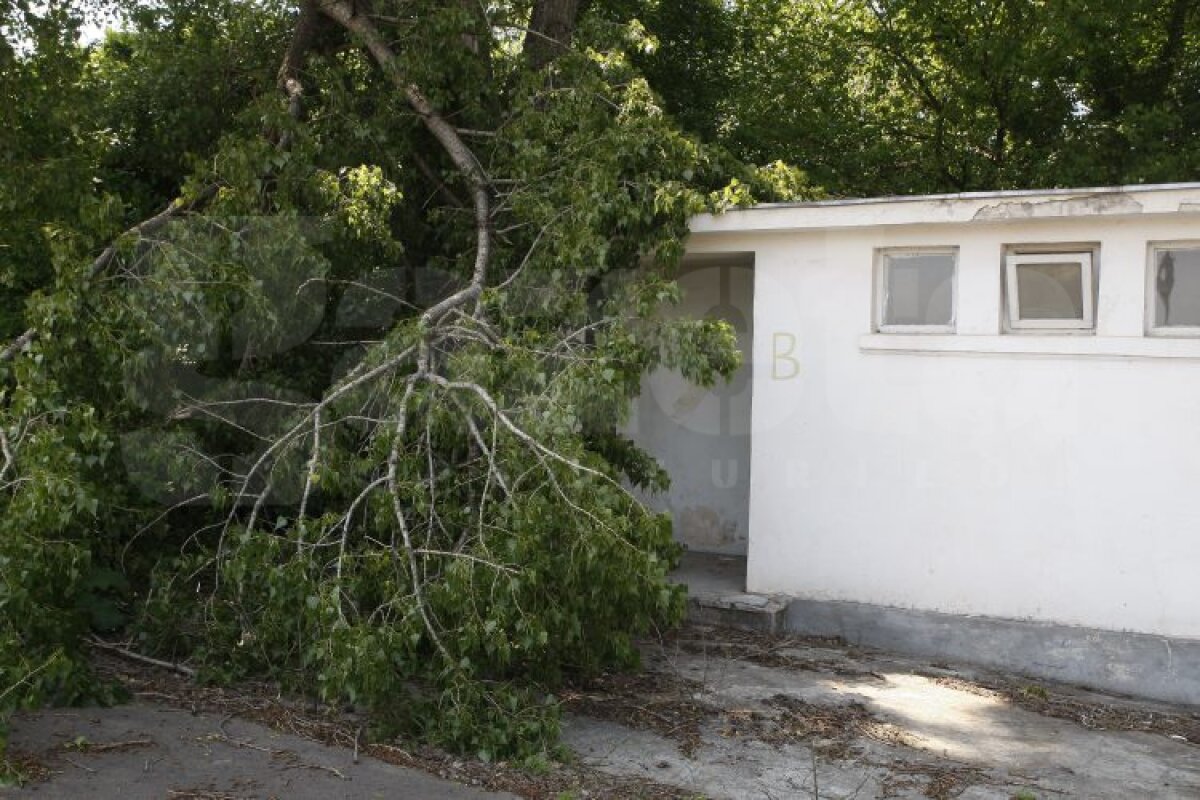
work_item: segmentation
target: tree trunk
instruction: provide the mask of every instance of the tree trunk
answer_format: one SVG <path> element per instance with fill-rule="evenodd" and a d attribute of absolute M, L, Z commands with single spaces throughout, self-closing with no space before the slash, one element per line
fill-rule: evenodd
<path fill-rule="evenodd" d="M 575 27 L 580 8 L 580 0 L 538 0 L 533 10 L 530 25 L 523 44 L 523 52 L 531 67 L 538 70 L 550 62 L 569 46 Z"/>
<path fill-rule="evenodd" d="M 1157 58 L 1147 73 L 1136 101 L 1148 105 L 1162 101 L 1166 96 L 1171 80 L 1179 65 L 1186 41 L 1188 19 L 1197 6 L 1196 0 L 1175 0 L 1171 5 L 1165 21 L 1165 39 Z"/>

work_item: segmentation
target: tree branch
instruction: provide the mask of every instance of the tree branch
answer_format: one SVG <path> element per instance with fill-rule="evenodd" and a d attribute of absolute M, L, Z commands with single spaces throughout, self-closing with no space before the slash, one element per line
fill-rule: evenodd
<path fill-rule="evenodd" d="M 88 638 L 88 643 L 94 647 L 119 655 L 127 659 L 169 670 L 190 677 L 195 677 L 196 672 L 193 668 L 177 663 L 146 656 L 116 644 L 107 642 L 94 635 Z"/>
<path fill-rule="evenodd" d="M 163 211 L 135 225 L 113 240 L 93 261 L 87 271 L 85 280 L 90 282 L 103 273 L 115 257 L 121 243 L 129 239 L 139 239 L 150 235 L 161 229 L 170 221 L 193 211 L 205 205 L 215 197 L 219 188 L 218 184 L 211 184 L 206 187 L 192 200 L 185 202 L 178 200 L 172 201 Z M 0 352 L 0 363 L 10 361 L 27 348 L 41 333 L 32 326 Z"/>
<path fill-rule="evenodd" d="M 299 121 L 303 111 L 303 86 L 300 76 L 323 18 L 313 0 L 303 0 L 289 45 L 278 73 L 277 86 L 287 101 L 289 116 L 295 121 Z M 287 149 L 291 142 L 291 133 L 286 131 L 281 134 L 278 145 L 282 149 Z"/>
<path fill-rule="evenodd" d="M 3 463 L 0 467 L 0 480 L 3 479 L 15 462 L 15 457 L 10 446 L 7 435 L 4 429 L 0 426 L 0 454 L 3 458 Z"/>
<path fill-rule="evenodd" d="M 302 109 L 302 87 L 299 76 L 318 29 L 321 17 L 314 0 L 304 0 L 286 53 L 278 74 L 277 84 L 287 100 L 289 113 L 293 119 L 299 119 Z M 121 242 L 130 238 L 140 238 L 153 234 L 175 218 L 203 207 L 216 196 L 220 185 L 214 183 L 207 186 L 191 201 L 173 200 L 163 211 L 135 225 L 117 237 L 97 256 L 88 269 L 86 281 L 94 280 L 107 268 L 115 256 Z M 40 334 L 36 328 L 31 327 L 0 351 L 0 363 L 11 361 L 20 353 L 27 349 Z M 291 141 L 285 132 L 277 145 L 284 150 Z"/>
<path fill-rule="evenodd" d="M 449 311 L 473 301 L 481 295 L 491 257 L 491 186 L 490 181 L 471 149 L 466 145 L 456 129 L 441 116 L 421 90 L 407 80 L 401 71 L 394 52 L 367 15 L 355 14 L 355 7 L 345 0 L 320 0 L 322 11 L 360 39 L 391 81 L 403 94 L 426 128 L 440 144 L 471 188 L 476 230 L 476 251 L 471 280 L 467 287 L 447 297 L 427 310 L 421 317 L 422 328 L 429 330 Z M 428 336 L 423 341 L 418 361 L 420 371 L 425 371 L 429 365 Z"/>
<path fill-rule="evenodd" d="M 400 489 L 398 475 L 400 452 L 407 427 L 408 413 L 407 407 L 413 393 L 416 375 L 408 379 L 396 424 L 394 436 L 387 463 L 387 483 L 392 502 L 393 513 L 397 522 L 405 551 L 418 611 L 435 647 L 445 660 L 447 666 L 454 666 L 457 662 L 450 654 L 442 640 L 433 622 L 424 593 L 424 586 L 403 507 L 400 500 Z M 393 554 L 395 550 L 393 542 Z"/>

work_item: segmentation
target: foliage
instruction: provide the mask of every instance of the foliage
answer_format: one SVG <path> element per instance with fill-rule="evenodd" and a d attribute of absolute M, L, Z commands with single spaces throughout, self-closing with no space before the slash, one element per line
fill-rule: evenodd
<path fill-rule="evenodd" d="M 306 18 L 284 4 L 124 3 L 125 29 L 85 49 L 74 44 L 81 19 L 63 15 L 47 47 L 14 37 L 7 79 L 36 100 L 66 92 L 41 114 L 12 121 L 26 145 L 0 193 L 17 213 L 5 222 L 24 242 L 9 270 L 23 277 L 7 305 L 10 332 L 36 331 L 12 359 L 1 361 L 0 578 L 0 687 L 0 710 L 38 702 L 80 702 L 95 693 L 81 648 L 86 633 L 133 623 L 142 650 L 194 662 L 208 681 L 267 676 L 296 691 L 369 708 L 380 734 L 401 731 L 488 758 L 541 753 L 552 745 L 558 721 L 552 693 L 565 677 L 635 664 L 632 635 L 679 619 L 683 597 L 665 578 L 677 555 L 668 518 L 648 511 L 629 488 L 664 489 L 667 476 L 619 432 L 643 374 L 663 364 L 704 385 L 723 379 L 739 363 L 732 330 L 721 321 L 664 319 L 659 310 L 679 297 L 672 275 L 690 214 L 767 197 L 795 197 L 812 191 L 799 173 L 780 164 L 754 170 L 701 146 L 667 117 L 628 56 L 645 44 L 640 27 L 589 15 L 551 65 L 532 69 L 512 35 L 524 25 L 529 6 L 496 4 L 482 18 L 473 5 L 407 3 L 402 23 L 375 6 L 387 34 L 386 56 L 363 46 L 371 34 L 328 13 L 309 33 L 302 68 L 287 59 L 280 73 L 303 82 L 302 105 L 280 96 L 275 73 Z M 441 108 L 450 111 L 472 154 L 466 162 L 437 137 Z M 43 156 L 52 123 L 73 131 L 61 156 Z M 173 200 L 182 195 L 154 226 L 120 234 Z M 414 84 L 433 110 L 412 115 Z M 486 225 L 469 210 L 484 197 Z"/>
<path fill-rule="evenodd" d="M 71 110 L 93 102 L 78 81 L 86 66 L 86 54 L 75 46 L 74 35 L 80 21 L 65 4 L 53 3 L 44 16 L 20 12 L 18 4 L 7 4 L 0 12 L 0 29 L 5 35 L 0 41 L 0 128 L 5 134 L 0 154 L 0 256 L 0 334 L 6 342 L 21 331 L 20 301 L 30 290 L 44 284 L 50 273 L 48 246 L 42 228 L 80 217 L 92 194 L 91 180 L 101 145 L 95 132 L 77 129 Z M 25 41 L 30 52 L 21 57 L 18 47 Z"/>
<path fill-rule="evenodd" d="M 801 166 L 832 193 L 865 195 L 1195 180 L 1200 172 L 1200 149 L 1194 134 L 1200 115 L 1200 8 L 1187 0 L 1067 0 L 1058 3 L 1029 0 L 851 0 L 702 2 L 698 13 L 655 0 L 625 1 L 626 14 L 670 22 L 654 26 L 660 46 L 641 60 L 654 87 L 664 94 L 666 106 L 689 126 L 749 161 L 781 158 Z"/>

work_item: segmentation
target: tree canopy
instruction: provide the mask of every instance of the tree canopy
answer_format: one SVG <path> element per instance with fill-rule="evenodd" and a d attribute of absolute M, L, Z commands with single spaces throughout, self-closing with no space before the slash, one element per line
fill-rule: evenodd
<path fill-rule="evenodd" d="M 1030 0 L 807 0 L 704 0 L 682 14 L 672 4 L 646 0 L 631 8 L 659 37 L 659 48 L 637 59 L 670 111 L 687 127 L 753 163 L 779 158 L 802 167 L 831 193 L 856 195 L 1098 185 L 1193 180 L 1200 174 L 1200 149 L 1195 134 L 1200 117 L 1200 5 L 1192 0 L 1064 0 L 1055 3 Z"/>

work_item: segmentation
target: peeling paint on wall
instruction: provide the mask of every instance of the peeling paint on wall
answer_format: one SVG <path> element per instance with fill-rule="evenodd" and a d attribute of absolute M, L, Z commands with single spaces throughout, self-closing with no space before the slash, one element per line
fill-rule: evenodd
<path fill-rule="evenodd" d="M 1128 194 L 1092 194 L 1058 200 L 1036 201 L 1007 201 L 981 207 L 972 218 L 978 220 L 1031 219 L 1042 217 L 1081 216 L 1123 214 L 1138 214 L 1143 212 L 1143 205 Z"/>

